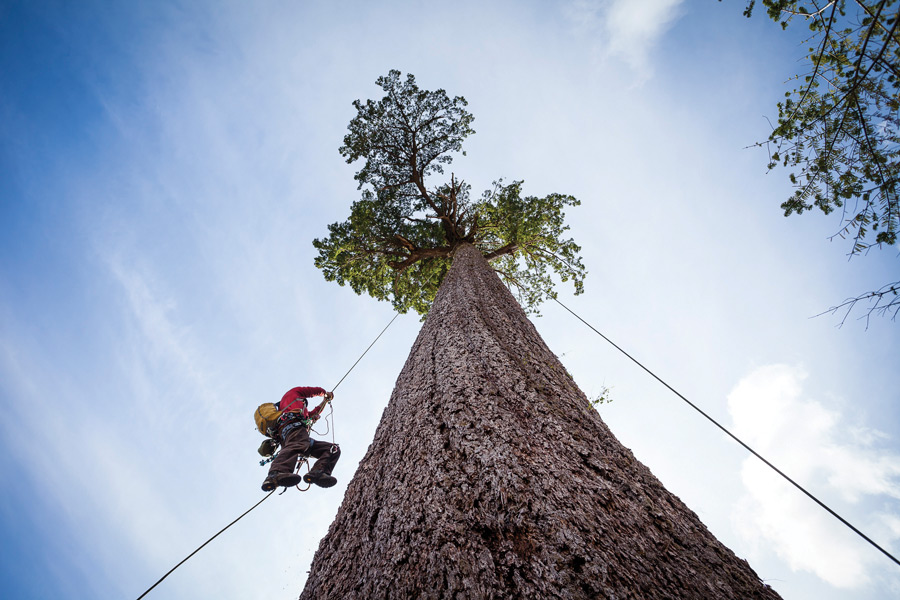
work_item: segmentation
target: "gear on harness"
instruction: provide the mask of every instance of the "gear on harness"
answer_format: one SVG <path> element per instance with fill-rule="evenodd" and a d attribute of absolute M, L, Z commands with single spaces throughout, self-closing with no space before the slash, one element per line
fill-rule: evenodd
<path fill-rule="evenodd" d="M 254 418 L 258 431 L 264 435 L 269 435 L 269 431 L 281 417 L 283 413 L 277 405 L 273 403 L 262 403 L 256 410 L 254 414 Z"/>
<path fill-rule="evenodd" d="M 273 457 L 275 456 L 278 445 L 274 439 L 268 438 L 262 442 L 258 450 L 259 454 L 264 457 Z"/>

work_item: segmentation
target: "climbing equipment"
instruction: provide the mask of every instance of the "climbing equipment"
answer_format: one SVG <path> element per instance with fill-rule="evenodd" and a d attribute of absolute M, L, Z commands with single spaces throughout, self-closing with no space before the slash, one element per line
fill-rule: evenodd
<path fill-rule="evenodd" d="M 272 457 L 276 453 L 278 445 L 276 441 L 270 438 L 266 438 L 261 444 L 258 450 L 258 454 L 264 457 Z"/>
<path fill-rule="evenodd" d="M 279 410 L 274 403 L 268 402 L 260 405 L 254 413 L 254 417 L 258 431 L 265 436 L 269 436 L 268 432 L 270 428 L 274 427 L 279 418 L 283 415 L 283 411 Z"/>
<path fill-rule="evenodd" d="M 396 319 L 400 314 L 398 311 L 391 320 L 378 335 L 357 360 L 348 370 L 331 391 L 333 393 L 355 367 L 378 340 Z"/>

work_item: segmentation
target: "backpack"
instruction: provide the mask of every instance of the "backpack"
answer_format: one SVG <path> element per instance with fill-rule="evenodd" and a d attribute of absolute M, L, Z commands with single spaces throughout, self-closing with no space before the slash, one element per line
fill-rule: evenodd
<path fill-rule="evenodd" d="M 282 416 L 283 412 L 278 409 L 274 403 L 264 403 L 257 408 L 254 414 L 256 425 L 259 432 L 265 436 L 268 436 L 268 429 L 274 426 L 277 420 Z"/>

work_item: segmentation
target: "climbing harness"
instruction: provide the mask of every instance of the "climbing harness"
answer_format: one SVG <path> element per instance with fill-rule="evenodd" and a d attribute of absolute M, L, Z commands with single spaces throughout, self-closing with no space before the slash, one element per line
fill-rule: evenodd
<path fill-rule="evenodd" d="M 554 301 L 601 337 L 664 386 L 757 458 L 800 491 L 854 532 L 897 564 L 900 565 L 900 560 L 890 553 L 867 536 L 823 502 L 783 472 L 726 428 L 676 390 L 666 382 L 577 314 L 562 303 L 557 298 L 550 296 Z"/>
<path fill-rule="evenodd" d="M 266 496 L 204 543 L 171 569 L 141 595 L 136 600 L 142 599 L 173 572 L 184 563 L 217 537 L 275 493 L 272 489 Z M 391 320 L 332 389 L 332 393 L 337 388 L 396 319 L 401 313 L 396 313 Z M 294 471 L 298 474 L 302 464 L 306 464 L 308 473 L 309 467 L 307 457 L 302 457 Z M 331 454 L 336 451 L 337 446 L 334 442 L 333 418 L 328 429 L 332 432 L 332 443 Z M 278 453 L 277 452 L 272 456 L 260 462 L 260 466 L 264 465 L 272 461 Z M 307 491 L 312 484 L 307 485 L 306 489 L 301 489 L 298 483 L 297 489 L 301 491 Z M 287 489 L 286 487 L 279 495 L 283 494 Z M 329 416 L 334 412 L 332 407 Z M 327 403 L 330 407 L 330 399 Z"/>

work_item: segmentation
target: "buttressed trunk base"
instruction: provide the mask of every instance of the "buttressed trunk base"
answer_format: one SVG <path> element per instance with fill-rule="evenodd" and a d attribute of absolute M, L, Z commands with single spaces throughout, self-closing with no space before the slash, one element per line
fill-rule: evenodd
<path fill-rule="evenodd" d="M 464 244 L 457 249 L 452 266 L 404 366 L 371 445 L 348 489 L 335 520 L 317 550 L 301 600 L 442 598 L 491 599 L 583 599 L 610 598 L 774 599 L 780 597 L 760 580 L 751 568 L 713 537 L 695 515 L 617 441 L 483 257 L 472 245 Z"/>

